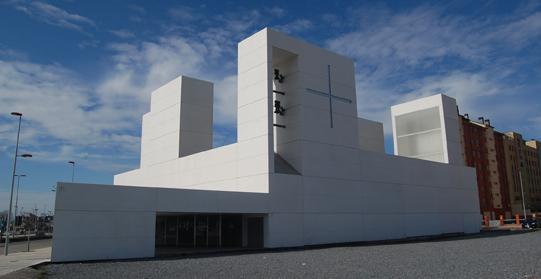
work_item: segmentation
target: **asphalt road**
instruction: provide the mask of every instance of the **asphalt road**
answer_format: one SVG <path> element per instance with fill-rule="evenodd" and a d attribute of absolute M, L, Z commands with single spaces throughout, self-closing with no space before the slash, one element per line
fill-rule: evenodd
<path fill-rule="evenodd" d="M 442 239 L 433 241 L 392 244 L 353 246 L 238 254 L 230 254 L 192 258 L 182 258 L 163 260 L 152 260 L 59 264 L 51 264 L 40 267 L 46 278 L 216 278 L 397 278 L 541 278 L 541 231 L 527 233 L 515 234 L 487 233 L 475 236 Z"/>
<path fill-rule="evenodd" d="M 27 242 L 25 241 L 18 241 L 14 242 L 10 242 L 9 245 L 9 253 L 26 252 L 27 250 Z M 37 240 L 31 240 L 30 243 L 30 248 L 31 250 L 48 247 L 51 247 L 51 239 L 41 239 Z M 5 243 L 0 243 L 0 248 L 2 253 L 3 253 L 5 245 Z"/>

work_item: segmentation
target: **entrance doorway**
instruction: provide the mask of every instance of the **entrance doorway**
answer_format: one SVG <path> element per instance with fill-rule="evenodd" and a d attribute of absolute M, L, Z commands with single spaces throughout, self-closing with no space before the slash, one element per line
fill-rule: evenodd
<path fill-rule="evenodd" d="M 159 213 L 156 217 L 156 231 L 155 240 L 156 246 L 162 252 L 170 253 L 182 247 L 183 251 L 197 249 L 244 248 L 242 247 L 259 248 L 264 247 L 264 217 L 259 215 L 247 214 L 212 214 L 174 213 Z"/>
<path fill-rule="evenodd" d="M 251 217 L 247 218 L 247 246 L 251 248 L 262 248 L 264 245 L 263 232 L 264 228 L 263 221 L 263 217 Z"/>

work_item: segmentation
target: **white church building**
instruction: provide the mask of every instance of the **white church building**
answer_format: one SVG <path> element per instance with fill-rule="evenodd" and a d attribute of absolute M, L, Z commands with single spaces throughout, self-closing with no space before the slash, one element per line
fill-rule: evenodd
<path fill-rule="evenodd" d="M 452 233 L 478 233 L 481 225 L 475 170 L 464 166 L 457 140 L 459 133 L 455 99 L 439 95 L 392 107 L 395 155 L 384 154 L 382 124 L 358 117 L 353 60 L 269 29 L 263 29 L 238 44 L 238 141 L 233 144 L 212 149 L 213 83 L 181 76 L 152 92 L 150 112 L 143 115 L 140 168 L 114 176 L 114 185 L 61 183 L 57 185 L 52 256 L 52 261 L 68 261 L 154 257 L 161 248 L 290 247 L 323 244 L 383 240 Z"/>

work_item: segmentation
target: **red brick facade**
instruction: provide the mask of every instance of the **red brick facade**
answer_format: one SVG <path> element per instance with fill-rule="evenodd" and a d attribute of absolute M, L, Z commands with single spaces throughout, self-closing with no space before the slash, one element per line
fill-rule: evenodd
<path fill-rule="evenodd" d="M 493 130 L 488 124 L 473 122 L 466 118 L 460 116 L 462 127 L 462 137 L 465 165 L 476 168 L 477 181 L 480 205 L 480 210 L 482 214 L 488 216 L 492 219 L 497 219 L 499 215 L 509 217 L 511 213 L 504 150 L 502 134 Z M 493 159 L 490 159 L 489 152 Z M 488 166 L 491 165 L 492 169 Z"/>
<path fill-rule="evenodd" d="M 509 190 L 509 186 L 507 174 L 507 163 L 505 157 L 505 152 L 504 139 L 505 135 L 499 132 L 494 131 L 494 135 L 498 168 L 499 181 L 501 189 L 501 195 L 503 208 L 499 210 L 501 211 L 496 210 L 496 214 L 505 216 L 506 212 L 511 212 L 511 203 Z"/>

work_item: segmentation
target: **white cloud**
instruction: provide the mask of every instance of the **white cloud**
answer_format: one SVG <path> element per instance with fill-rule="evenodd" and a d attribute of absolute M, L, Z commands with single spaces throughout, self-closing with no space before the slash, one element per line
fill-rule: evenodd
<path fill-rule="evenodd" d="M 338 16 L 335 14 L 328 13 L 321 15 L 321 18 L 324 23 L 333 27 L 338 27 L 342 25 L 343 23 L 343 19 L 342 19 Z"/>
<path fill-rule="evenodd" d="M 0 111 L 22 110 L 25 120 L 22 138 L 26 148 L 31 148 L 37 160 L 64 161 L 74 159 L 89 168 L 120 171 L 133 168 L 138 156 L 141 115 L 149 110 L 150 92 L 181 74 L 208 80 L 215 83 L 215 124 L 233 128 L 236 121 L 236 62 L 230 58 L 235 56 L 237 42 L 259 28 L 270 13 L 279 16 L 280 10 L 217 15 L 210 27 L 198 31 L 171 25 L 158 37 L 131 43 L 108 43 L 109 67 L 98 81 L 87 81 L 61 65 L 32 63 L 24 60 L 24 56 L 7 54 L 4 60 L 0 55 Z M 458 98 L 462 111 L 480 112 L 499 107 L 490 117 L 504 118 L 500 113 L 512 113 L 520 109 L 516 106 L 503 107 L 486 100 L 490 98 L 505 98 L 518 88 L 505 80 L 513 76 L 517 61 L 504 61 L 504 57 L 493 57 L 494 42 L 506 43 L 502 34 L 511 29 L 521 34 L 513 38 L 518 48 L 526 45 L 539 34 L 538 14 L 532 13 L 495 26 L 487 26 L 484 22 L 458 17 L 447 16 L 442 10 L 423 7 L 394 15 L 386 11 L 360 11 L 357 27 L 349 33 L 332 38 L 327 44 L 330 48 L 354 58 L 357 62 L 357 91 L 360 116 L 386 122 L 386 131 L 390 132 L 389 107 L 393 104 L 422 96 L 443 92 Z M 298 19 L 280 27 L 284 32 L 297 33 L 314 28 L 314 23 L 306 19 Z M 12 144 L 14 123 L 2 121 L 0 125 L 0 150 Z M 53 8 L 48 8 L 77 27 L 62 27 L 80 30 L 85 26 L 95 26 L 94 21 L 82 19 L 73 14 L 67 15 Z M 37 9 L 30 4 L 18 4 L 38 19 Z M 112 30 L 113 34 L 126 38 L 134 35 L 125 30 Z M 191 20 L 198 15 L 177 13 L 177 20 Z M 219 133 L 214 142 L 228 142 Z M 324 20 L 335 21 L 335 17 L 328 15 Z M 456 62 L 451 64 L 443 63 L 449 58 Z M 141 15 L 146 11 L 131 9 Z M 49 11 L 47 19 L 51 22 L 53 17 Z M 538 123 L 539 118 L 533 118 L 532 123 Z M 54 25 L 61 26 L 58 19 Z"/>
<path fill-rule="evenodd" d="M 502 42 L 509 45 L 513 46 L 515 48 L 519 49 L 526 45 L 533 40 L 541 38 L 541 12 L 536 12 L 519 19 L 509 24 L 497 27 L 493 32 L 487 34 L 488 39 L 498 42 Z"/>
<path fill-rule="evenodd" d="M 107 157 L 111 150 L 117 150 L 133 156 L 133 147 L 127 146 L 125 141 L 133 135 L 132 129 L 137 126 L 134 117 L 139 115 L 128 110 L 115 109 L 120 103 L 93 94 L 92 87 L 81 82 L 76 75 L 60 65 L 43 65 L 22 61 L 10 61 L 0 60 L 0 111 L 23 111 L 23 122 L 21 136 L 21 146 L 22 150 L 31 152 L 34 156 L 33 160 L 44 161 L 64 161 L 76 159 L 90 159 L 82 164 L 92 168 L 100 168 L 106 169 L 116 161 L 122 162 L 128 159 L 124 157 L 115 158 Z M 14 143 L 13 136 L 16 131 L 16 120 L 6 115 L 0 129 L 0 137 L 1 145 L 10 149 Z M 98 164 L 98 160 L 107 161 L 103 158 L 109 159 L 111 164 L 106 167 L 102 164 Z M 87 157 L 88 152 L 95 152 L 96 157 Z"/>
<path fill-rule="evenodd" d="M 492 83 L 489 77 L 483 75 L 478 73 L 453 72 L 438 76 L 430 76 L 420 80 L 414 81 L 411 87 L 415 89 L 401 96 L 402 101 L 407 101 L 440 93 L 444 93 L 459 99 L 462 101 L 467 103 L 470 99 L 480 97 L 486 97 L 500 93 L 501 88 L 496 88 Z"/>
<path fill-rule="evenodd" d="M 218 39 L 203 38 L 210 44 L 176 35 L 161 37 L 153 41 L 144 41 L 132 44 L 122 43 L 109 44 L 111 67 L 97 83 L 89 83 L 68 69 L 59 64 L 39 64 L 16 59 L 0 60 L 0 111 L 18 110 L 24 113 L 22 141 L 24 146 L 35 155 L 34 160 L 57 161 L 65 161 L 74 159 L 87 168 L 112 171 L 133 168 L 139 152 L 139 139 L 141 115 L 149 110 L 150 92 L 179 75 L 186 75 L 206 79 L 215 83 L 215 117 L 217 125 L 233 125 L 236 121 L 236 76 L 215 67 L 219 62 L 225 50 L 214 53 Z M 13 132 L 15 128 L 12 124 L 1 124 L 0 129 L 0 141 L 7 144 L 1 146 L 11 146 Z M 211 32 L 224 36 L 225 31 L 213 30 Z"/>
<path fill-rule="evenodd" d="M 118 37 L 122 39 L 127 39 L 136 37 L 134 33 L 124 29 L 118 29 L 116 30 L 110 30 L 109 32 Z"/>
<path fill-rule="evenodd" d="M 216 72 L 214 68 L 216 61 L 207 59 L 210 57 L 220 57 L 220 53 L 211 54 L 214 48 L 212 44 L 206 45 L 202 43 L 191 41 L 179 36 L 161 37 L 157 42 L 143 42 L 139 44 L 114 44 L 110 46 L 114 53 L 115 69 L 109 74 L 107 79 L 98 87 L 98 92 L 106 98 L 118 98 L 122 99 L 129 96 L 136 99 L 138 103 L 146 109 L 149 99 L 150 92 L 181 74 L 209 80 L 215 83 L 215 118 L 218 124 L 233 124 L 236 120 L 236 75 L 224 75 L 225 73 Z"/>
<path fill-rule="evenodd" d="M 110 56 L 109 65 L 98 80 L 85 80 L 62 65 L 34 63 L 15 57 L 0 58 L 0 111 L 19 110 L 24 113 L 22 146 L 36 155 L 34 161 L 43 160 L 57 162 L 75 159 L 80 165 L 88 168 L 113 172 L 123 171 L 134 167 L 138 160 L 141 116 L 149 110 L 150 92 L 179 75 L 187 75 L 215 82 L 215 122 L 224 131 L 236 123 L 236 63 L 230 59 L 235 56 L 237 42 L 253 31 L 262 17 L 260 13 L 252 10 L 239 14 L 223 14 L 213 18 L 214 26 L 198 31 L 186 29 L 182 32 L 175 32 L 174 28 L 165 30 L 165 34 L 155 38 L 129 43 L 110 43 L 106 46 Z M 0 116 L 0 146 L 11 148 L 14 127 L 11 118 Z M 70 27 L 80 30 L 84 24 L 94 26 L 94 22 L 75 16 L 71 16 L 49 7 L 67 20 L 79 25 Z M 16 2 L 20 8 L 37 9 L 30 4 Z M 37 16 L 37 10 L 28 10 L 29 14 Z M 129 8 L 141 14 L 146 11 Z M 126 33 L 113 32 L 125 37 Z"/>
<path fill-rule="evenodd" d="M 197 20 L 201 18 L 201 14 L 197 13 L 193 8 L 185 6 L 177 6 L 179 7 L 175 7 L 168 10 L 168 14 L 172 19 L 177 20 L 183 22 L 189 22 Z"/>
<path fill-rule="evenodd" d="M 290 34 L 294 34 L 302 32 L 308 30 L 312 28 L 314 24 L 309 20 L 305 19 L 298 19 L 291 22 L 287 23 L 283 25 L 275 26 L 274 28 L 282 32 Z"/>
<path fill-rule="evenodd" d="M 275 17 L 279 17 L 277 18 L 283 17 L 286 13 L 287 12 L 283 9 L 279 7 L 276 6 L 269 9 L 270 16 L 271 15 Z"/>
<path fill-rule="evenodd" d="M 181 37 L 175 36 L 163 37 L 154 42 L 146 41 L 134 44 L 111 44 L 110 48 L 113 52 L 114 67 L 98 88 L 98 92 L 103 98 L 112 99 L 119 99 L 123 101 L 125 97 L 135 97 L 138 104 L 147 104 L 150 92 L 154 90 L 163 84 L 182 74 L 196 76 L 200 74 L 200 71 L 206 62 L 205 57 L 207 50 L 205 46 L 199 43 L 191 42 Z"/>
<path fill-rule="evenodd" d="M 65 138 L 79 135 L 81 140 L 88 136 L 89 131 L 83 126 L 70 124 L 76 122 L 82 116 L 80 107 L 92 103 L 85 95 L 86 88 L 82 85 L 73 80 L 73 73 L 58 65 L 42 65 L 18 61 L 0 61 L 0 96 L 0 110 L 5 111 L 15 110 L 25 112 L 24 119 L 39 123 L 52 134 Z M 41 122 L 42 119 L 53 120 L 49 122 Z"/>
<path fill-rule="evenodd" d="M 231 125 L 235 124 L 237 116 L 237 76 L 235 75 L 224 77 L 221 81 L 220 81 L 215 84 L 214 92 L 215 96 L 214 100 L 215 102 L 215 112 L 214 123 L 221 125 Z"/>
<path fill-rule="evenodd" d="M 31 17 L 39 21 L 52 25 L 72 30 L 83 31 L 85 26 L 96 26 L 94 21 L 86 17 L 74 13 L 70 13 L 67 11 L 53 5 L 37 1 L 28 2 L 16 1 L 14 3 L 16 9 L 25 13 Z"/>
<path fill-rule="evenodd" d="M 27 56 L 25 53 L 18 51 L 12 49 L 4 48 L 0 42 L 0 58 L 11 59 L 27 60 Z"/>
<path fill-rule="evenodd" d="M 358 106 L 360 116 L 385 122 L 385 131 L 390 134 L 390 106 L 408 100 L 438 93 L 444 93 L 456 97 L 462 112 L 490 116 L 503 128 L 517 126 L 523 121 L 524 111 L 535 113 L 533 109 L 526 109 L 516 104 L 518 95 L 533 91 L 520 85 L 520 74 L 522 67 L 534 66 L 535 61 L 520 60 L 520 55 L 505 47 L 512 44 L 516 50 L 529 45 L 540 33 L 538 13 L 530 11 L 523 14 L 513 14 L 507 18 L 468 18 L 463 16 L 451 15 L 443 9 L 425 6 L 399 13 L 393 13 L 385 9 L 366 9 L 357 11 L 357 23 L 352 31 L 328 40 L 327 45 L 332 49 L 353 58 L 356 62 L 356 71 Z M 534 133 L 540 134 L 538 129 Z"/>
<path fill-rule="evenodd" d="M 532 129 L 539 131 L 539 130 L 541 126 L 541 106 L 538 106 L 537 114 L 532 116 L 529 117 L 531 117 L 529 120 L 528 126 Z M 537 139 L 537 140 L 541 140 L 538 136 Z"/>
<path fill-rule="evenodd" d="M 101 41 L 95 40 L 85 40 L 78 43 L 78 47 L 82 49 L 91 48 L 95 48 L 99 46 L 100 42 Z"/>
<path fill-rule="evenodd" d="M 391 15 L 384 12 L 365 11 L 370 18 L 370 24 L 359 26 L 357 30 L 338 37 L 329 42 L 330 47 L 356 59 L 362 59 L 364 63 L 376 63 L 384 59 L 391 59 L 409 66 L 414 66 L 422 63 L 433 62 L 430 60 L 450 56 L 466 59 L 479 59 L 483 49 L 475 42 L 478 38 L 469 34 L 472 30 L 466 29 L 468 24 L 459 17 L 446 17 L 440 10 L 428 8 L 419 8 L 401 14 Z"/>

